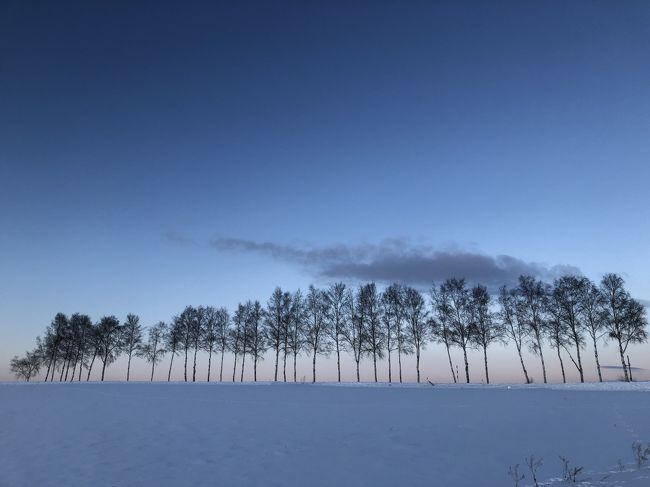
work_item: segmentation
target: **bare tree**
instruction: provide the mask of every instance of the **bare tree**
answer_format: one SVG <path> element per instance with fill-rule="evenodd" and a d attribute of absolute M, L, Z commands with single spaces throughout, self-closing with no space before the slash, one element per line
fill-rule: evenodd
<path fill-rule="evenodd" d="M 258 301 L 252 302 L 249 301 L 246 306 L 247 308 L 247 327 L 250 337 L 250 354 L 253 360 L 253 380 L 257 382 L 257 366 L 259 361 L 263 360 L 263 356 L 267 349 L 264 325 L 264 311 Z"/>
<path fill-rule="evenodd" d="M 174 358 L 184 343 L 185 331 L 183 322 L 180 316 L 175 316 L 172 320 L 172 322 L 164 337 L 165 341 L 165 349 L 170 352 L 171 356 L 167 381 L 170 382 Z"/>
<path fill-rule="evenodd" d="M 308 347 L 312 354 L 312 382 L 316 383 L 316 361 L 317 355 L 322 354 L 327 355 L 331 350 L 331 344 L 328 338 L 327 323 L 325 312 L 325 299 L 324 292 L 315 288 L 311 285 L 306 297 L 305 307 L 306 311 L 305 336 L 305 340 Z"/>
<path fill-rule="evenodd" d="M 289 293 L 283 291 L 277 286 L 267 303 L 265 316 L 267 332 L 267 336 L 269 347 L 274 351 L 275 357 L 275 364 L 274 381 L 278 381 L 278 374 L 279 354 L 286 337 L 286 331 L 291 298 Z"/>
<path fill-rule="evenodd" d="M 31 378 L 37 375 L 40 370 L 42 359 L 40 355 L 36 352 L 31 352 L 27 351 L 24 357 L 15 356 L 11 359 L 10 366 L 10 370 L 18 379 L 22 379 L 29 383 Z"/>
<path fill-rule="evenodd" d="M 391 355 L 393 351 L 397 351 L 398 355 L 398 368 L 399 382 L 402 382 L 401 358 L 404 348 L 405 339 L 406 337 L 403 330 L 404 313 L 403 306 L 403 288 L 398 284 L 394 283 L 384 290 L 381 296 L 381 301 L 382 321 L 384 328 L 383 332 L 386 339 L 386 346 L 388 362 L 388 382 L 392 383 L 392 364 Z"/>
<path fill-rule="evenodd" d="M 70 367 L 74 360 L 76 355 L 75 351 L 77 346 L 77 341 L 78 339 L 76 326 L 74 326 L 71 319 L 67 321 L 67 322 L 62 334 L 62 339 L 60 343 L 60 350 L 62 362 L 61 363 L 59 381 L 67 381 L 69 375 Z"/>
<path fill-rule="evenodd" d="M 54 373 L 56 369 L 57 361 L 61 353 L 62 346 L 68 325 L 68 320 L 66 315 L 62 313 L 57 313 L 55 317 L 46 331 L 45 340 L 45 348 L 49 357 L 47 371 L 45 378 L 46 382 L 51 373 L 50 381 L 53 381 L 54 377 Z"/>
<path fill-rule="evenodd" d="M 232 382 L 235 382 L 237 366 L 237 361 L 238 355 L 240 355 L 243 349 L 243 344 L 246 322 L 246 310 L 243 304 L 239 303 L 239 304 L 233 316 L 233 327 L 230 331 L 229 344 L 229 348 L 232 352 L 234 356 Z M 243 379 L 243 366 L 242 368 L 242 381 Z"/>
<path fill-rule="evenodd" d="M 92 357 L 89 363 L 88 367 L 88 371 L 86 377 L 86 381 L 88 382 L 90 378 L 93 366 L 101 350 L 101 339 L 99 329 L 99 323 L 93 324 L 89 331 L 88 336 L 89 343 L 88 344 L 89 352 L 92 351 Z"/>
<path fill-rule="evenodd" d="M 161 321 L 148 330 L 148 340 L 138 349 L 138 354 L 146 360 L 146 362 L 151 363 L 151 372 L 150 381 L 153 381 L 154 375 L 155 367 L 162 359 L 166 351 L 164 345 L 165 337 L 168 328 L 166 323 Z"/>
<path fill-rule="evenodd" d="M 59 382 L 63 381 L 67 381 L 70 365 L 74 357 L 75 343 L 76 338 L 75 335 L 75 331 L 70 320 L 68 320 L 62 330 L 61 337 L 59 344 L 61 360 L 60 365 L 60 369 Z M 65 373 L 65 379 L 63 378 Z"/>
<path fill-rule="evenodd" d="M 38 375 L 42 366 L 44 357 L 42 354 L 42 350 L 39 346 L 35 350 L 31 351 L 27 351 L 24 358 L 25 367 L 27 374 L 26 381 L 29 382 L 31 378 Z"/>
<path fill-rule="evenodd" d="M 512 478 L 515 484 L 515 487 L 519 487 L 521 481 L 525 478 L 525 474 L 519 472 L 519 464 L 515 464 L 517 465 L 510 466 L 508 471 L 508 475 Z"/>
<path fill-rule="evenodd" d="M 374 381 L 378 383 L 377 366 L 377 359 L 383 359 L 385 343 L 385 336 L 381 324 L 381 308 L 379 296 L 377 292 L 375 283 L 369 283 L 360 287 L 358 298 L 361 311 L 360 317 L 366 322 L 364 326 L 368 337 L 367 343 L 368 347 L 368 353 L 373 359 Z"/>
<path fill-rule="evenodd" d="M 437 287 L 434 285 L 431 290 L 431 301 L 433 312 L 433 316 L 430 322 L 433 338 L 438 342 L 444 344 L 453 380 L 456 384 L 458 379 L 455 372 L 450 352 L 452 343 L 451 338 L 452 332 L 451 328 L 452 316 L 452 309 L 450 303 L 450 296 L 448 287 L 443 283 Z"/>
<path fill-rule="evenodd" d="M 123 350 L 127 356 L 128 360 L 127 365 L 127 371 L 126 380 L 129 381 L 130 377 L 130 368 L 132 356 L 137 355 L 142 344 L 143 334 L 142 328 L 139 322 L 139 316 L 132 314 L 128 314 L 126 320 L 122 326 L 122 335 L 121 339 L 123 346 Z"/>
<path fill-rule="evenodd" d="M 647 342 L 648 335 L 645 329 L 647 325 L 646 310 L 638 301 L 634 300 L 624 288 L 624 280 L 616 274 L 607 274 L 602 279 L 600 288 L 605 300 L 604 311 L 603 315 L 605 327 L 610 338 L 614 339 L 617 343 L 626 382 L 631 381 L 625 358 L 625 354 L 630 344 Z"/>
<path fill-rule="evenodd" d="M 291 312 L 293 296 L 290 294 L 288 294 L 287 308 L 285 314 L 283 325 L 282 338 L 283 336 L 282 343 L 283 364 L 282 366 L 283 382 L 287 382 L 287 358 L 291 352 L 289 344 L 290 337 L 290 333 L 289 329 L 291 321 Z"/>
<path fill-rule="evenodd" d="M 216 310 L 216 323 L 217 349 L 220 353 L 220 366 L 219 381 L 223 382 L 223 369 L 225 352 L 229 349 L 229 335 L 230 317 L 227 309 L 222 307 Z"/>
<path fill-rule="evenodd" d="M 403 310 L 406 327 L 406 339 L 415 352 L 416 364 L 416 372 L 417 382 L 420 383 L 420 362 L 421 352 L 425 347 L 430 335 L 431 327 L 427 320 L 427 313 L 425 300 L 419 292 L 415 289 L 410 287 L 406 287 L 403 294 L 402 301 Z"/>
<path fill-rule="evenodd" d="M 585 346 L 584 329 L 584 325 L 582 321 L 581 307 L 591 284 L 587 278 L 574 276 L 564 276 L 555 280 L 552 292 L 550 297 L 553 301 L 556 312 L 556 319 L 560 320 L 564 326 L 561 329 L 565 335 L 562 345 L 565 349 L 570 359 L 577 369 L 580 377 L 580 381 L 584 383 L 584 373 L 581 356 L 581 349 Z M 575 347 L 576 353 L 576 358 L 574 358 L 569 349 L 569 345 Z"/>
<path fill-rule="evenodd" d="M 356 372 L 357 382 L 360 382 L 360 362 L 363 356 L 367 354 L 369 349 L 368 344 L 368 332 L 366 326 L 366 320 L 363 318 L 364 308 L 361 304 L 357 293 L 357 299 L 350 298 L 349 303 L 349 314 L 350 318 L 344 331 L 344 339 L 352 353 L 356 364 Z"/>
<path fill-rule="evenodd" d="M 517 311 L 517 305 L 518 297 L 515 289 L 509 290 L 504 286 L 500 288 L 499 299 L 500 310 L 498 316 L 504 328 L 507 337 L 513 340 L 517 350 L 526 383 L 530 384 L 530 379 L 523 359 L 522 348 L 528 334 L 528 330 Z"/>
<path fill-rule="evenodd" d="M 121 352 L 122 346 L 122 327 L 116 317 L 111 315 L 101 318 L 97 328 L 99 344 L 99 356 L 102 362 L 102 368 L 101 381 L 104 381 L 106 367 L 114 362 Z"/>
<path fill-rule="evenodd" d="M 338 382 L 341 382 L 341 364 L 340 357 L 341 353 L 344 349 L 345 331 L 348 325 L 350 307 L 351 295 L 345 284 L 340 282 L 330 286 L 325 295 L 326 301 L 326 315 L 328 322 L 327 328 L 337 356 L 337 372 Z"/>
<path fill-rule="evenodd" d="M 75 361 L 75 367 L 72 374 L 71 383 L 74 379 L 76 366 L 78 365 L 78 381 L 81 381 L 81 377 L 82 369 L 85 364 L 86 356 L 90 349 L 91 341 L 89 337 L 92 330 L 92 319 L 87 315 L 78 313 L 74 313 L 70 319 L 76 343 Z"/>
<path fill-rule="evenodd" d="M 219 340 L 219 319 L 218 310 L 211 306 L 207 306 L 204 310 L 204 331 L 201 340 L 200 346 L 202 350 L 207 352 L 208 354 L 207 382 L 210 382 L 211 374 L 211 364 L 212 354 L 218 346 Z"/>
<path fill-rule="evenodd" d="M 526 463 L 530 471 L 533 482 L 534 487 L 539 487 L 537 476 L 537 472 L 543 464 L 542 458 L 537 459 L 532 455 L 526 458 Z"/>
<path fill-rule="evenodd" d="M 247 301 L 243 307 L 243 321 L 242 332 L 240 336 L 241 352 L 242 360 L 240 378 L 240 382 L 243 382 L 245 370 L 245 362 L 247 354 L 250 354 L 251 350 L 252 335 L 250 315 L 252 305 L 252 301 Z"/>
<path fill-rule="evenodd" d="M 192 308 L 190 327 L 190 337 L 194 351 L 193 358 L 193 365 L 192 382 L 196 382 L 196 370 L 197 354 L 201 347 L 202 342 L 205 329 L 206 313 L 205 307 L 201 306 L 197 308 Z"/>
<path fill-rule="evenodd" d="M 542 344 L 546 326 L 544 313 L 546 308 L 546 301 L 549 293 L 549 289 L 547 285 L 531 276 L 522 276 L 519 277 L 519 285 L 517 289 L 518 300 L 517 301 L 517 312 L 519 316 L 519 320 L 528 328 L 529 332 L 528 336 L 531 338 L 530 347 L 533 353 L 539 355 L 541 361 L 544 383 L 547 383 L 547 377 Z"/>
<path fill-rule="evenodd" d="M 44 340 L 40 336 L 36 336 L 36 345 L 32 352 L 34 356 L 38 361 L 39 369 L 35 375 L 39 375 L 38 374 L 43 366 L 44 368 L 48 362 L 48 354 Z"/>
<path fill-rule="evenodd" d="M 392 314 L 395 320 L 393 328 L 395 334 L 394 338 L 398 355 L 398 371 L 400 383 L 402 382 L 402 356 L 413 354 L 414 350 L 408 337 L 408 328 L 405 322 L 403 297 L 404 299 L 404 288 L 397 284 L 393 284 L 393 291 L 388 293 L 390 296 L 388 300 L 393 308 Z"/>
<path fill-rule="evenodd" d="M 608 333 L 604 330 L 605 324 L 605 308 L 606 301 L 605 297 L 598 287 L 590 282 L 588 289 L 583 296 L 580 306 L 580 313 L 581 313 L 585 329 L 590 337 L 592 342 L 599 381 L 603 382 L 598 351 L 598 342 Z"/>
<path fill-rule="evenodd" d="M 446 289 L 446 293 L 449 297 L 448 302 L 450 310 L 450 341 L 462 349 L 465 368 L 466 383 L 470 383 L 469 367 L 467 354 L 467 350 L 473 346 L 474 342 L 471 325 L 471 305 L 469 292 L 466 287 L 464 279 L 451 278 L 446 280 L 443 285 Z"/>
<path fill-rule="evenodd" d="M 286 350 L 293 355 L 293 381 L 297 383 L 297 356 L 301 353 L 305 346 L 305 324 L 307 320 L 305 304 L 305 301 L 300 290 L 298 290 L 291 296 L 289 313 L 287 319 L 288 324 L 285 337 L 287 345 Z"/>
<path fill-rule="evenodd" d="M 177 322 L 178 327 L 181 332 L 178 337 L 179 339 L 179 344 L 182 348 L 184 353 L 184 381 L 187 382 L 188 380 L 187 372 L 189 352 L 192 346 L 193 339 L 192 341 L 194 307 L 187 306 L 184 310 L 178 317 L 174 317 L 174 321 Z"/>
<path fill-rule="evenodd" d="M 470 304 L 470 314 L 471 318 L 470 331 L 470 339 L 474 344 L 482 349 L 484 357 L 486 384 L 490 384 L 488 365 L 487 348 L 493 343 L 503 342 L 504 338 L 504 332 L 502 327 L 498 321 L 494 319 L 494 314 L 491 308 L 491 298 L 486 287 L 478 285 L 471 289 Z"/>
<path fill-rule="evenodd" d="M 64 381 L 68 382 L 68 377 L 74 378 L 78 360 L 79 358 L 78 350 L 81 342 L 81 329 L 77 320 L 77 312 L 71 316 L 68 324 L 67 339 L 68 343 L 66 349 L 66 357 L 67 357 Z M 70 374 L 70 366 L 72 366 L 72 371 Z"/>
<path fill-rule="evenodd" d="M 546 324 L 547 332 L 551 348 L 555 349 L 557 353 L 560 365 L 563 383 L 566 383 L 566 376 L 563 359 L 562 360 L 561 350 L 566 348 L 565 338 L 566 336 L 565 324 L 562 318 L 562 311 L 560 306 L 556 303 L 554 299 L 549 299 L 547 303 L 547 311 L 548 319 Z"/>

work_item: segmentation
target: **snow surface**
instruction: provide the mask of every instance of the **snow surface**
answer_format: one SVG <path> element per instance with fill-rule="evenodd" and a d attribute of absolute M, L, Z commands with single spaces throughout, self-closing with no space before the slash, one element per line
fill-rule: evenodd
<path fill-rule="evenodd" d="M 527 476 L 521 485 L 531 485 L 524 459 L 532 453 L 544 462 L 539 471 L 540 485 L 562 486 L 559 454 L 585 469 L 581 485 L 650 486 L 650 469 L 634 467 L 631 446 L 634 441 L 650 442 L 650 383 L 529 386 L 358 385 L 296 384 L 216 384 L 151 383 L 0 384 L 0 486 L 346 486 L 374 486 L 507 487 L 515 484 L 507 475 L 508 467 L 517 463 Z"/>

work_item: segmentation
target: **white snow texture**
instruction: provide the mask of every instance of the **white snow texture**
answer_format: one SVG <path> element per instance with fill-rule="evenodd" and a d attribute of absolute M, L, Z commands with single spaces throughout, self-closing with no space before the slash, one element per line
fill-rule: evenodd
<path fill-rule="evenodd" d="M 650 387 L 649 383 L 530 386 L 392 386 L 276 384 L 96 383 L 62 384 L 0 384 L 0 486 L 311 486 L 375 486 L 506 487 L 515 485 L 506 472 L 515 463 L 526 476 L 520 486 L 533 485 L 524 459 L 531 454 L 544 460 L 537 475 L 541 485 L 565 485 L 650 486 L 650 469 L 635 467 L 631 446 L 634 441 L 650 442 Z M 570 460 L 572 465 L 585 467 L 579 483 L 567 484 L 561 481 L 562 468 L 558 454 Z"/>

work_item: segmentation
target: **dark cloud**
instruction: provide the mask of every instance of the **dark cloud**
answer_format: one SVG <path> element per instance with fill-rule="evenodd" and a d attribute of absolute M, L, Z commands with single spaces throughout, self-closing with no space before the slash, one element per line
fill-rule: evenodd
<path fill-rule="evenodd" d="M 505 284 L 513 284 L 519 275 L 528 274 L 548 281 L 565 274 L 582 274 L 575 266 L 561 265 L 550 266 L 540 263 L 529 262 L 507 255 L 492 256 L 470 251 L 441 251 L 425 245 L 413 245 L 409 241 L 400 239 L 387 240 L 377 244 L 349 245 L 336 245 L 321 247 L 289 245 L 232 238 L 217 238 L 210 242 L 211 246 L 220 251 L 251 252 L 269 256 L 275 259 L 297 264 L 321 277 L 332 279 L 368 280 L 383 282 L 402 282 L 417 285 L 428 285 L 432 282 L 452 277 L 463 277 L 473 283 L 479 282 L 493 289 Z"/>

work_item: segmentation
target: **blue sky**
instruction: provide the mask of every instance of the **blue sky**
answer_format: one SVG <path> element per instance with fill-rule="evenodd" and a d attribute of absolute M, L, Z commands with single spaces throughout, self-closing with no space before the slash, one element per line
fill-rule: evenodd
<path fill-rule="evenodd" d="M 524 264 L 539 263 L 552 275 L 553 266 L 573 266 L 595 280 L 608 271 L 623 273 L 635 297 L 650 299 L 650 232 L 648 225 L 650 78 L 650 5 L 645 2 L 408 2 L 261 2 L 107 3 L 100 6 L 81 2 L 31 3 L 3 2 L 0 11 L 0 303 L 3 310 L 0 364 L 29 347 L 57 311 L 123 315 L 138 312 L 146 323 L 168 318 L 187 304 L 233 305 L 249 297 L 265 300 L 276 284 L 291 289 L 328 281 L 316 264 L 268 251 L 268 245 L 299 252 L 370 248 L 399 262 L 405 255 L 443 253 L 511 257 Z M 214 244 L 230 238 L 248 244 L 244 248 Z M 386 240 L 398 239 L 397 251 Z"/>

